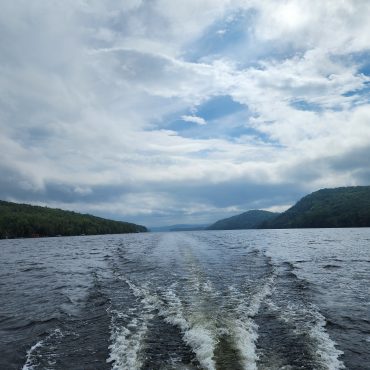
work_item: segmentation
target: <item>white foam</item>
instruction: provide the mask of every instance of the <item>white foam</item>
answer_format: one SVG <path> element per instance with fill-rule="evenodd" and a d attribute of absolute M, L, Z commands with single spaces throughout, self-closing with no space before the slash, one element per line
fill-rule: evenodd
<path fill-rule="evenodd" d="M 255 316 L 258 312 L 262 303 L 272 292 L 273 286 L 275 280 L 275 276 L 274 274 L 269 277 L 266 280 L 259 290 L 253 295 L 248 306 L 248 307 L 247 311 L 249 316 L 251 317 Z"/>
<path fill-rule="evenodd" d="M 336 370 L 345 368 L 344 364 L 339 358 L 343 353 L 342 351 L 336 348 L 336 344 L 330 337 L 328 333 L 325 328 L 326 324 L 326 321 L 323 315 L 316 311 L 315 314 L 316 318 L 316 322 L 309 332 L 310 337 L 316 342 L 317 346 L 316 353 L 318 357 L 318 362 L 322 364 L 327 370 Z"/>
<path fill-rule="evenodd" d="M 110 351 L 110 355 L 106 362 L 113 362 L 112 369 L 115 370 L 136 370 L 140 369 L 142 365 L 142 361 L 140 356 L 142 347 L 142 340 L 147 330 L 146 320 L 140 323 L 138 323 L 136 318 L 134 318 L 127 327 L 120 328 L 112 326 L 112 332 L 111 337 L 112 343 L 109 347 Z"/>
<path fill-rule="evenodd" d="M 345 367 L 344 363 L 339 359 L 343 352 L 336 348 L 336 342 L 331 339 L 326 329 L 326 322 L 325 318 L 314 305 L 306 307 L 291 303 L 283 308 L 277 306 L 273 301 L 268 301 L 270 308 L 274 310 L 280 319 L 288 323 L 293 323 L 295 327 L 295 332 L 299 334 L 304 334 L 309 336 L 315 348 L 315 361 L 320 364 L 323 369 L 330 370 L 337 370 L 344 369 Z"/>
<path fill-rule="evenodd" d="M 258 357 L 256 351 L 256 342 L 258 338 L 258 326 L 251 318 L 247 318 L 242 320 L 236 320 L 234 323 L 233 333 L 233 337 L 239 350 L 240 354 L 240 358 L 242 363 L 245 370 L 256 370 L 257 368 L 256 361 L 257 363 Z"/>
<path fill-rule="evenodd" d="M 113 370 L 136 370 L 140 369 L 143 363 L 143 357 L 142 355 L 144 339 L 148 329 L 148 323 L 154 316 L 153 312 L 156 308 L 155 301 L 148 291 L 146 287 L 139 287 L 126 279 L 122 279 L 127 283 L 135 296 L 140 299 L 140 307 L 130 308 L 127 313 L 112 311 L 111 337 L 110 354 L 106 362 L 113 362 L 112 367 Z M 119 326 L 117 318 L 128 318 L 129 320 L 126 326 Z M 131 320 L 130 315 L 136 315 Z"/>
<path fill-rule="evenodd" d="M 208 280 L 204 283 L 203 284 L 203 291 L 204 291 L 210 294 L 214 295 L 218 295 L 218 293 L 216 292 L 212 283 L 210 280 Z"/>
<path fill-rule="evenodd" d="M 257 314 L 264 299 L 271 293 L 275 275 L 272 275 L 263 283 L 258 291 L 251 297 L 244 294 L 232 287 L 230 289 L 231 297 L 235 310 L 233 316 L 221 317 L 220 316 L 217 329 L 214 316 L 200 310 L 195 311 L 193 306 L 193 311 L 184 316 L 184 310 L 180 300 L 172 290 L 168 290 L 165 295 L 167 306 L 160 311 L 160 314 L 164 316 L 166 321 L 177 326 L 182 330 L 184 340 L 193 350 L 199 362 L 203 368 L 211 370 L 216 368 L 214 353 L 220 336 L 225 335 L 230 335 L 233 339 L 239 351 L 244 370 L 257 370 L 256 364 L 258 357 L 256 351 L 256 343 L 258 336 L 258 327 L 252 318 Z M 201 295 L 192 297 L 198 303 L 196 308 L 200 308 L 204 299 L 216 297 L 218 294 L 209 280 L 203 283 L 194 284 L 197 289 L 193 293 Z"/>
<path fill-rule="evenodd" d="M 26 361 L 22 368 L 22 370 L 34 370 L 34 365 L 35 367 L 34 360 L 34 352 L 35 352 L 37 348 L 42 347 L 44 343 L 44 340 L 41 340 L 31 347 L 27 352 L 26 357 Z"/>
<path fill-rule="evenodd" d="M 210 370 L 216 369 L 215 362 L 213 358 L 216 341 L 213 330 L 207 329 L 203 324 L 199 324 L 189 327 L 191 328 L 184 333 L 184 339 L 187 344 L 193 349 L 200 364 L 204 368 Z"/>
<path fill-rule="evenodd" d="M 110 356 L 107 361 L 114 362 L 112 370 L 134 370 L 139 369 L 142 364 L 140 357 L 142 346 L 142 342 L 147 330 L 147 321 L 154 317 L 153 311 L 158 309 L 158 314 L 168 323 L 178 327 L 182 332 L 184 341 L 192 348 L 199 362 L 204 369 L 211 370 L 215 370 L 215 364 L 213 356 L 216 343 L 216 339 L 212 328 L 206 326 L 212 326 L 214 322 L 208 321 L 200 312 L 193 312 L 187 319 L 184 313 L 183 306 L 181 301 L 174 291 L 175 284 L 162 293 L 162 298 L 157 295 L 152 294 L 147 287 L 138 287 L 130 281 L 126 279 L 122 279 L 127 283 L 135 296 L 140 299 L 144 311 L 139 316 L 145 319 L 137 332 L 135 336 L 130 329 L 130 325 L 133 326 L 137 323 L 132 323 L 123 328 L 118 328 L 113 323 L 111 339 L 113 343 L 109 347 L 111 351 Z M 207 291 L 211 289 L 210 282 L 204 286 Z"/>
<path fill-rule="evenodd" d="M 207 320 L 205 316 L 198 312 L 194 312 L 187 318 L 185 318 L 182 304 L 180 300 L 172 289 L 168 289 L 164 294 L 167 305 L 161 307 L 159 314 L 164 317 L 165 321 L 171 324 L 179 327 L 183 334 L 183 339 L 193 350 L 200 364 L 205 369 L 212 370 L 216 369 L 213 357 L 216 343 L 215 333 L 212 327 L 213 323 Z"/>
<path fill-rule="evenodd" d="M 274 281 L 276 275 L 271 275 L 265 282 L 257 292 L 251 297 L 249 299 L 242 294 L 240 302 L 236 308 L 236 312 L 239 317 L 239 319 L 234 320 L 232 329 L 234 340 L 239 351 L 244 370 L 256 370 L 258 357 L 256 350 L 256 344 L 258 337 L 258 326 L 253 319 L 257 314 L 263 301 L 271 294 Z M 235 295 L 235 288 L 231 288 L 234 292 Z"/>
<path fill-rule="evenodd" d="M 37 349 L 42 347 L 46 344 L 48 340 L 55 336 L 62 336 L 61 330 L 57 328 L 50 334 L 45 338 L 44 339 L 39 341 L 35 344 L 27 351 L 26 356 L 26 361 L 22 368 L 22 370 L 34 370 L 37 365 L 35 356 L 37 351 Z"/>
<path fill-rule="evenodd" d="M 165 321 L 173 325 L 178 326 L 185 333 L 189 328 L 189 324 L 185 318 L 184 319 L 183 309 L 181 301 L 173 291 L 170 289 L 164 293 L 164 297 L 166 300 L 167 304 L 159 307 L 159 314 L 164 317 Z"/>
<path fill-rule="evenodd" d="M 143 321 L 139 322 L 132 322 L 120 329 L 115 328 L 112 333 L 112 343 L 110 347 L 111 353 L 108 361 L 114 361 L 113 370 L 120 370 L 124 369 L 133 370 L 139 369 L 142 364 L 140 359 L 142 348 L 142 342 L 147 330 L 146 322 L 154 316 L 154 309 L 168 323 L 177 327 L 181 330 L 184 342 L 191 347 L 202 368 L 209 370 L 216 370 L 214 355 L 220 336 L 225 335 L 231 335 L 239 352 L 245 370 L 256 370 L 258 357 L 256 351 L 256 343 L 258 336 L 258 327 L 252 318 L 257 314 L 264 299 L 270 295 L 275 276 L 271 276 L 261 285 L 259 289 L 251 298 L 233 288 L 230 288 L 234 308 L 234 313 L 225 317 L 220 316 L 217 324 L 214 316 L 215 312 L 210 312 L 202 308 L 205 300 L 215 298 L 218 294 L 210 281 L 200 282 L 196 278 L 191 298 L 193 301 L 190 307 L 186 310 L 175 291 L 176 284 L 158 294 L 151 293 L 148 287 L 139 287 L 129 281 L 125 280 L 136 297 L 140 299 L 143 312 L 139 313 Z"/>

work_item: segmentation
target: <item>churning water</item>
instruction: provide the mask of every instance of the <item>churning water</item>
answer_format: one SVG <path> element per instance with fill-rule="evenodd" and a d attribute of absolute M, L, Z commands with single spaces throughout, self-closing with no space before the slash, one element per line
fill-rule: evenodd
<path fill-rule="evenodd" d="M 136 369 L 249 369 L 370 369 L 370 229 L 311 229 L 307 230 L 260 230 L 169 233 L 11 240 L 0 241 L 0 368 L 5 370 L 18 369 L 28 370 L 49 369 L 73 370 Z"/>

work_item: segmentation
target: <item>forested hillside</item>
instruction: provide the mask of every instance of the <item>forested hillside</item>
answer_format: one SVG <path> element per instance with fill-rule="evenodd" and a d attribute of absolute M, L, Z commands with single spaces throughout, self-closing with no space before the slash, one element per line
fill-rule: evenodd
<path fill-rule="evenodd" d="M 322 228 L 345 227 L 370 227 L 370 186 L 359 186 L 355 187 L 345 187 L 330 189 L 323 189 L 312 193 L 306 196 L 299 201 L 292 207 L 274 219 L 266 222 L 261 225 L 262 228 Z"/>
<path fill-rule="evenodd" d="M 68 236 L 85 234 L 86 235 L 111 234 L 127 233 L 144 232 L 148 230 L 145 227 L 131 223 L 109 220 L 90 215 L 44 207 L 0 201 L 0 238 L 32 237 L 45 236 Z"/>
<path fill-rule="evenodd" d="M 241 214 L 224 219 L 218 221 L 211 225 L 206 229 L 211 230 L 222 230 L 245 229 L 253 229 L 258 228 L 261 223 L 274 218 L 279 214 L 271 212 L 262 210 L 251 210 Z"/>

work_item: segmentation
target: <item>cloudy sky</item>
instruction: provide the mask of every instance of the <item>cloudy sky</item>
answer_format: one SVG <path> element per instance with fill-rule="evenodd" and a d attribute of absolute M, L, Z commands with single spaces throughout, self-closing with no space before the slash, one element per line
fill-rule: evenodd
<path fill-rule="evenodd" d="M 370 184 L 370 1 L 364 0 L 119 0 L 0 0 L 0 199 L 59 207 L 154 226 L 179 223 L 207 223 L 251 209 L 283 210 L 309 192 L 325 187 Z"/>

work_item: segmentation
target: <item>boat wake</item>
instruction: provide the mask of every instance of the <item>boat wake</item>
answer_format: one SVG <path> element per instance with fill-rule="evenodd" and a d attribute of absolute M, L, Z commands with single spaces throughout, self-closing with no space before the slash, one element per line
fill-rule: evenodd
<path fill-rule="evenodd" d="M 251 370 L 257 369 L 256 343 L 258 336 L 258 326 L 252 318 L 257 315 L 262 302 L 270 295 L 274 280 L 274 276 L 269 276 L 253 296 L 246 296 L 244 292 L 232 286 L 228 291 L 222 294 L 214 290 L 211 281 L 202 282 L 198 281 L 193 290 L 182 287 L 175 283 L 166 289 L 152 290 L 149 285 L 139 287 L 126 278 L 122 278 L 136 298 L 138 305 L 124 313 L 112 312 L 112 331 L 109 362 L 113 362 L 112 370 L 131 369 L 141 369 L 144 363 L 146 343 L 146 336 L 149 326 L 161 324 L 161 320 L 180 329 L 181 339 L 191 350 L 195 355 L 194 363 L 198 363 L 202 369 L 212 370 L 220 368 L 220 364 L 225 363 L 225 348 L 218 348 L 222 342 L 233 355 L 227 358 L 229 365 L 232 360 L 236 368 Z M 179 293 L 186 291 L 185 298 L 181 299 Z M 184 365 L 180 361 L 178 369 Z M 120 326 L 124 321 L 126 326 Z M 192 296 L 188 297 L 191 290 Z"/>

